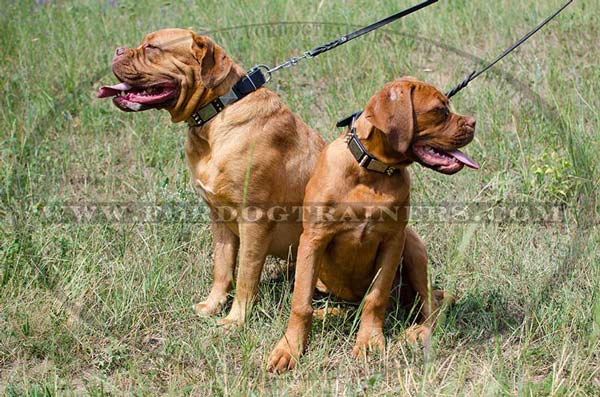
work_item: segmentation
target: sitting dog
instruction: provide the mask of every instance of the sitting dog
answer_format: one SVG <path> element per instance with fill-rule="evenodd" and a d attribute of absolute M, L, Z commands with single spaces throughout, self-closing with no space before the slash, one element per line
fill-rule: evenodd
<path fill-rule="evenodd" d="M 432 331 L 434 311 L 444 293 L 437 290 L 432 298 L 427 278 L 427 254 L 424 246 L 414 231 L 408 228 L 410 179 L 407 167 L 415 161 L 444 174 L 454 174 L 466 166 L 478 168 L 476 163 L 457 149 L 473 140 L 476 120 L 450 112 L 447 97 L 432 86 L 411 78 L 404 78 L 390 83 L 370 99 L 363 113 L 354 115 L 349 121 L 349 131 L 327 146 L 319 158 L 314 172 L 307 185 L 304 200 L 303 232 L 300 239 L 295 274 L 295 280 L 290 317 L 284 337 L 279 341 L 268 360 L 269 371 L 280 372 L 293 368 L 306 345 L 313 315 L 312 298 L 316 284 L 346 301 L 363 302 L 360 323 L 353 354 L 358 356 L 372 349 L 382 350 L 386 347 L 382 328 L 387 304 L 403 255 L 405 268 L 402 274 L 419 296 L 422 306 L 422 323 L 407 329 L 407 336 L 410 341 L 426 340 Z"/>
<path fill-rule="evenodd" d="M 188 30 L 168 29 L 148 34 L 137 48 L 116 48 L 112 69 L 120 84 L 100 87 L 99 98 L 112 98 L 115 105 L 123 111 L 134 112 L 152 109 L 163 109 L 169 112 L 173 122 L 189 121 L 185 151 L 193 185 L 211 210 L 214 265 L 213 285 L 207 298 L 193 307 L 200 317 L 219 314 L 232 287 L 236 263 L 239 256 L 235 297 L 230 312 L 220 323 L 227 327 L 243 323 L 257 292 L 261 272 L 267 253 L 284 259 L 295 255 L 302 229 L 302 222 L 281 222 L 264 212 L 265 219 L 258 219 L 260 214 L 245 214 L 237 210 L 244 205 L 250 208 L 293 208 L 302 204 L 306 185 L 325 144 L 321 137 L 289 110 L 277 95 L 264 87 L 254 90 L 248 89 L 249 80 L 245 71 L 238 65 L 211 39 Z M 410 252 L 424 252 L 424 245 L 417 239 L 407 240 L 404 268 L 413 269 Z M 241 81 L 245 96 L 224 106 L 229 100 Z M 423 271 L 416 258 L 415 271 Z"/>
<path fill-rule="evenodd" d="M 115 105 L 123 111 L 141 111 L 149 109 L 166 109 L 174 122 L 187 121 L 190 125 L 185 150 L 192 183 L 211 210 L 214 257 L 214 283 L 207 298 L 194 306 L 197 315 L 206 316 L 219 313 L 232 286 L 236 260 L 239 255 L 235 297 L 230 312 L 220 323 L 225 326 L 232 326 L 243 322 L 257 292 L 260 276 L 267 253 L 287 259 L 291 247 L 297 247 L 302 228 L 301 222 L 277 222 L 258 212 L 245 215 L 253 221 L 244 220 L 236 210 L 244 206 L 257 209 L 275 206 L 301 206 L 306 185 L 325 142 L 284 104 L 277 95 L 264 87 L 255 89 L 255 81 L 216 44 L 208 37 L 198 35 L 189 30 L 167 29 L 148 34 L 137 48 L 117 48 L 111 69 L 121 83 L 101 88 L 98 96 L 102 98 L 112 97 Z M 221 211 L 226 207 L 233 211 Z"/>

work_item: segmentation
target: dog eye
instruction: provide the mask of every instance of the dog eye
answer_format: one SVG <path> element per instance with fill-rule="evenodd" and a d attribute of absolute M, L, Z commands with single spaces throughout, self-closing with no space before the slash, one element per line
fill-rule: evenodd
<path fill-rule="evenodd" d="M 449 116 L 449 109 L 446 107 L 441 107 L 436 109 L 436 112 L 443 117 L 446 118 Z"/>

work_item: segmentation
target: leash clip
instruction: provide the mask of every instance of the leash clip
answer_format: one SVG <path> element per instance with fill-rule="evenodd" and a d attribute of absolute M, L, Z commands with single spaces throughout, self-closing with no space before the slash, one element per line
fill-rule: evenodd
<path fill-rule="evenodd" d="M 297 57 L 293 57 L 287 61 L 274 67 L 270 69 L 265 65 L 261 65 L 259 66 L 264 66 L 269 74 L 269 80 L 272 73 L 279 71 L 281 69 L 286 68 L 290 68 L 295 66 L 301 61 L 305 59 L 313 58 L 313 57 L 308 50 L 302 54 L 302 56 Z"/>

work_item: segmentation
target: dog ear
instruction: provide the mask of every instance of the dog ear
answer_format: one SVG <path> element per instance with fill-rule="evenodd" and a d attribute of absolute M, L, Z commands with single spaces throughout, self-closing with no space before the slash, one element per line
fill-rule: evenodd
<path fill-rule="evenodd" d="M 206 37 L 194 34 L 193 39 L 192 50 L 196 59 L 201 65 L 201 77 L 203 85 L 207 88 L 212 89 L 219 85 L 225 79 L 229 73 L 233 63 L 231 59 L 222 48 Z"/>
<path fill-rule="evenodd" d="M 389 84 L 370 99 L 365 109 L 365 115 L 367 120 L 386 135 L 390 144 L 397 152 L 404 153 L 408 148 L 414 135 L 415 123 L 415 119 L 413 105 L 413 96 L 414 84 L 409 81 L 401 81 L 400 84 L 396 82 Z"/>

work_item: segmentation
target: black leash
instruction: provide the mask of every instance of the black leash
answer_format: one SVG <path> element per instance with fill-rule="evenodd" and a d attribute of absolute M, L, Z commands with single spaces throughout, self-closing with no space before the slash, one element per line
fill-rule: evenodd
<path fill-rule="evenodd" d="M 573 2 L 573 0 L 569 0 L 550 16 L 506 50 L 492 62 L 479 71 L 474 71 L 470 74 L 460 83 L 455 87 L 446 93 L 447 98 L 450 98 L 463 89 L 473 80 L 488 70 L 503 58 L 518 47 L 553 19 L 569 5 Z M 338 127 L 345 127 L 350 125 L 353 119 L 363 111 L 361 110 L 343 119 L 339 120 L 336 125 Z"/>
<path fill-rule="evenodd" d="M 294 57 L 279 65 L 270 69 L 264 65 L 260 65 L 256 67 L 266 68 L 267 73 L 270 79 L 271 74 L 283 68 L 288 68 L 296 65 L 302 60 L 315 57 L 321 54 L 331 50 L 367 33 L 382 27 L 403 17 L 409 15 L 438 1 L 439 0 L 428 0 L 408 8 L 395 14 L 355 31 L 341 37 L 324 45 L 316 47 L 308 51 L 304 52 L 302 56 L 298 57 Z"/>
<path fill-rule="evenodd" d="M 270 80 L 273 73 L 283 68 L 288 68 L 294 66 L 303 59 L 313 58 L 372 31 L 437 2 L 439 0 L 427 0 L 351 33 L 324 45 L 317 47 L 305 52 L 301 57 L 294 57 L 283 63 L 273 68 L 263 65 L 257 65 L 248 71 L 246 76 L 236 83 L 232 89 L 224 95 L 217 98 L 208 104 L 196 111 L 188 120 L 189 127 L 201 127 L 213 118 L 219 113 L 228 105 L 241 99 L 245 96 L 261 87 Z"/>
<path fill-rule="evenodd" d="M 463 81 L 446 93 L 447 98 L 449 99 L 463 89 L 467 87 L 468 84 L 480 75 L 484 73 L 491 68 L 498 62 L 526 41 L 543 27 L 547 24 L 566 8 L 569 5 L 573 2 L 573 0 L 569 0 L 550 16 L 506 50 L 490 63 L 480 70 L 471 72 Z"/>

